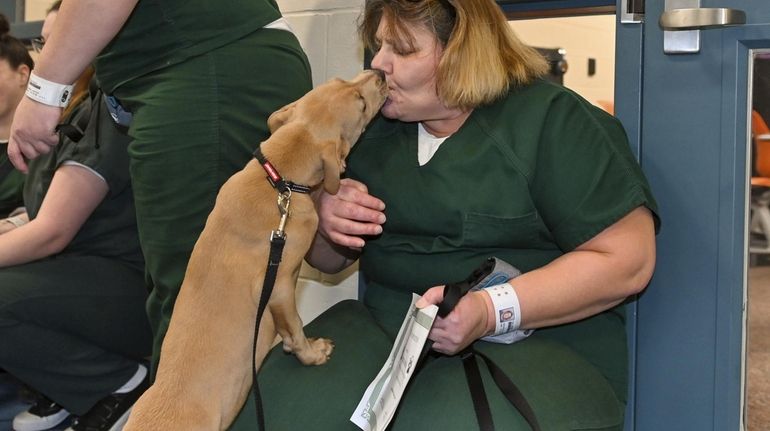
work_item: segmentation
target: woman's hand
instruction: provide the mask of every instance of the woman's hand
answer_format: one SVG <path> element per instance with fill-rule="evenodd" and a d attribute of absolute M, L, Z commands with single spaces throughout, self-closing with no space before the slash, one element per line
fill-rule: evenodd
<path fill-rule="evenodd" d="M 27 173 L 28 169 L 25 159 L 33 159 L 50 151 L 52 147 L 58 144 L 59 138 L 55 130 L 62 112 L 61 108 L 42 104 L 25 97 L 23 97 L 16 110 L 11 127 L 9 142 L 7 151 L 9 159 L 18 170 Z"/>
<path fill-rule="evenodd" d="M 488 293 L 483 290 L 469 292 L 461 298 L 453 310 L 445 318 L 437 317 L 427 338 L 433 341 L 433 350 L 449 355 L 456 354 L 475 341 L 493 331 L 495 323 L 493 305 Z M 443 299 L 443 292 L 444 286 L 437 286 L 427 290 L 416 304 L 417 307 L 422 308 L 430 304 L 439 304 Z"/>
<path fill-rule="evenodd" d="M 363 183 L 350 179 L 342 179 L 338 193 L 333 196 L 323 191 L 318 199 L 319 233 L 332 243 L 350 248 L 359 249 L 365 245 L 364 236 L 379 235 L 382 231 L 382 225 L 386 219 L 384 212 L 385 204 L 380 200 L 370 195 L 367 188 Z"/>

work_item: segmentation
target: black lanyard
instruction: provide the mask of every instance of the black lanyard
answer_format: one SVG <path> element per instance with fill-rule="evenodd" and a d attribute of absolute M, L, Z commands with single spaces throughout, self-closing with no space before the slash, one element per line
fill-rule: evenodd
<path fill-rule="evenodd" d="M 481 431 L 494 431 L 495 429 L 492 417 L 476 357 L 480 357 L 485 363 L 495 383 L 511 404 L 515 407 L 528 423 L 533 431 L 541 431 L 535 413 L 521 392 L 500 367 L 495 364 L 489 357 L 475 349 L 472 344 L 458 354 L 462 361 L 478 424 Z M 443 318 L 451 312 L 463 296 L 470 291 L 492 272 L 495 266 L 495 258 L 489 258 L 466 279 L 456 283 L 447 284 L 444 289 L 444 298 L 439 305 L 438 315 Z M 424 357 L 432 343 L 427 343 L 422 355 Z"/>

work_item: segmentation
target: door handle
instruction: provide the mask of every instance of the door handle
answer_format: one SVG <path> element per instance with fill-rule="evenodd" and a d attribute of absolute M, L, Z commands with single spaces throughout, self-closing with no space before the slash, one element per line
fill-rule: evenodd
<path fill-rule="evenodd" d="M 700 52 L 700 31 L 704 30 L 744 24 L 746 23 L 746 14 L 742 10 L 727 8 L 700 8 L 700 0 L 665 0 L 664 12 L 660 15 L 659 24 L 663 31 L 664 52 L 668 54 L 692 54 Z"/>
<path fill-rule="evenodd" d="M 746 15 L 744 11 L 736 9 L 726 8 L 683 8 L 679 9 L 668 10 L 662 13 L 659 22 L 662 29 L 671 31 L 686 30 L 708 29 L 745 24 L 746 22 Z"/>

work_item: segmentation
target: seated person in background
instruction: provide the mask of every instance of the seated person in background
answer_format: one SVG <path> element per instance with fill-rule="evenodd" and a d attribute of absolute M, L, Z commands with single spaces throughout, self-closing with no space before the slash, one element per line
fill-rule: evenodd
<path fill-rule="evenodd" d="M 0 367 L 41 395 L 30 409 L 17 415 L 13 423 L 15 431 L 45 430 L 55 426 L 72 414 L 77 416 L 69 431 L 94 431 L 120 429 L 130 407 L 148 385 L 148 371 L 142 360 L 151 354 L 152 337 L 144 306 L 147 296 L 144 280 L 144 260 L 140 251 L 126 147 L 129 139 L 113 122 L 99 90 L 84 96 L 62 121 L 74 127 L 62 128 L 61 142 L 49 152 L 32 161 L 24 190 L 24 200 L 30 219 L 28 223 L 0 235 Z M 88 83 L 93 72 L 89 69 L 81 79 Z"/>
<path fill-rule="evenodd" d="M 385 72 L 390 96 L 349 155 L 345 179 L 337 195 L 319 194 L 319 233 L 307 261 L 325 272 L 337 272 L 360 256 L 360 273 L 367 286 L 362 301 L 340 302 L 306 326 L 307 335 L 333 338 L 336 347 L 329 362 L 319 367 L 304 367 L 294 358 L 272 352 L 258 374 L 267 429 L 357 430 L 348 419 L 387 357 L 414 292 L 423 295 L 418 307 L 441 302 L 445 283 L 463 280 L 488 257 L 498 257 L 524 272 L 506 283 L 465 294 L 447 318 L 437 318 L 429 334 L 433 349 L 411 381 L 388 430 L 394 431 L 428 429 L 479 430 L 461 359 L 456 354 L 470 345 L 493 360 L 524 394 L 544 430 L 579 429 L 622 430 L 628 377 L 624 300 L 646 288 L 655 263 L 656 204 L 619 121 L 569 90 L 542 80 L 545 61 L 516 38 L 494 0 L 370 0 L 365 3 L 360 30 L 365 43 L 375 54 L 370 65 Z M 492 382 L 483 365 L 486 398 L 497 430 L 528 430 L 532 429 Z M 508 345 L 516 329 L 535 329 L 531 336 Z M 498 322 L 511 309 L 515 320 Z M 254 416 L 252 405 L 241 414 Z"/>
<path fill-rule="evenodd" d="M 21 224 L 24 219 L 18 218 L 6 219 L 12 212 L 23 205 L 22 191 L 24 180 L 24 175 L 13 167 L 7 156 L 7 147 L 11 124 L 16 108 L 24 93 L 34 63 L 23 43 L 9 34 L 10 26 L 6 16 L 0 13 L 0 233 L 9 228 L 3 225 L 10 223 Z"/>

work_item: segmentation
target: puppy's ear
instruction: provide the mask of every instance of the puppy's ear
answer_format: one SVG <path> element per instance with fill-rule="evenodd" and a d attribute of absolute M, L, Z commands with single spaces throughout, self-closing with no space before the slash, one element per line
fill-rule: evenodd
<path fill-rule="evenodd" d="M 268 127 L 271 133 L 273 133 L 279 128 L 289 121 L 294 111 L 294 108 L 297 103 L 296 101 L 287 105 L 271 114 L 267 121 Z"/>
<path fill-rule="evenodd" d="M 342 144 L 341 140 L 328 140 L 322 143 L 322 159 L 324 174 L 324 190 L 331 194 L 337 194 L 340 184 L 340 176 L 343 170 L 343 155 L 341 149 Z"/>

